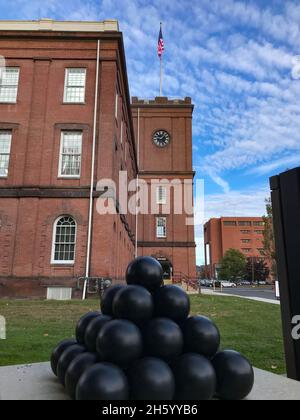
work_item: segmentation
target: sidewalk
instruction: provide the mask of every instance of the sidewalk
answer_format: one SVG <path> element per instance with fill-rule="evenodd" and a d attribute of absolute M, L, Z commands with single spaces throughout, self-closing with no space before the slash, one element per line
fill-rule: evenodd
<path fill-rule="evenodd" d="M 265 298 L 251 297 L 241 296 L 228 293 L 215 292 L 211 289 L 202 289 L 201 292 L 204 295 L 218 296 L 227 297 L 232 297 L 244 299 L 251 300 L 259 302 L 267 303 L 271 304 L 280 305 L 280 301 L 276 300 L 264 299 Z"/>

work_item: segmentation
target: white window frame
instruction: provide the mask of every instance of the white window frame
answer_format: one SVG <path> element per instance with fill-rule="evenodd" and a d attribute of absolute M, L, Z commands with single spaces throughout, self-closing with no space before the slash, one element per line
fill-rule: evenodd
<path fill-rule="evenodd" d="M 156 200 L 158 205 L 166 205 L 167 203 L 167 188 L 164 186 L 158 186 L 156 189 Z M 162 194 L 159 193 L 162 191 Z"/>
<path fill-rule="evenodd" d="M 74 217 L 73 217 L 69 215 L 62 215 L 57 218 L 54 223 L 53 227 L 52 242 L 51 261 L 51 265 L 74 265 L 75 263 L 76 256 L 77 236 L 77 223 Z M 66 218 L 64 217 L 71 218 L 75 223 L 75 232 L 74 253 L 74 259 L 72 260 L 55 260 L 56 240 L 56 235 L 58 222 L 64 218 Z"/>
<path fill-rule="evenodd" d="M 66 68 L 65 71 L 64 93 L 64 103 L 67 104 L 85 104 L 86 96 L 86 91 L 87 73 L 87 69 L 85 68 L 78 68 L 74 67 L 72 68 Z M 69 72 L 73 71 L 71 70 L 79 70 L 84 71 L 85 76 L 84 85 L 85 86 L 68 86 L 68 80 Z M 83 94 L 83 101 L 80 101 L 68 100 L 67 95 L 67 89 L 70 88 L 83 88 L 84 93 Z"/>
<path fill-rule="evenodd" d="M 5 103 L 12 104 L 16 104 L 17 102 L 19 86 L 20 72 L 20 68 L 18 67 L 7 67 L 2 70 L 2 76 L 0 80 L 1 84 L 0 85 L 0 90 L 1 88 L 1 87 L 14 88 L 16 89 L 16 94 L 14 99 L 12 100 L 2 100 L 0 95 L 0 103 L 5 104 Z M 2 85 L 2 80 L 3 74 L 12 70 L 17 72 L 17 78 L 16 85 Z"/>
<path fill-rule="evenodd" d="M 124 122 L 122 118 L 121 125 L 121 129 L 120 140 L 121 146 L 123 143 L 124 129 Z"/>
<path fill-rule="evenodd" d="M 0 130 L 0 136 L 3 135 L 9 135 L 9 142 L 10 140 L 9 147 L 9 152 L 7 153 L 1 153 L 0 151 L 0 156 L 4 155 L 7 156 L 8 154 L 8 162 L 7 169 L 7 173 L 6 175 L 2 175 L 0 172 L 0 179 L 4 179 L 8 178 L 9 173 L 10 159 L 11 155 L 12 139 L 12 131 L 10 130 Z"/>
<path fill-rule="evenodd" d="M 167 218 L 165 217 L 157 217 L 156 220 L 156 237 L 159 239 L 166 239 L 167 237 Z M 164 221 L 164 226 L 159 226 L 159 222 L 162 221 Z M 160 233 L 160 229 L 163 228 L 164 228 L 164 233 Z"/>
<path fill-rule="evenodd" d="M 115 105 L 115 117 L 117 121 L 118 119 L 119 103 L 119 96 L 118 92 L 116 92 Z"/>
<path fill-rule="evenodd" d="M 60 145 L 59 159 L 59 163 L 58 178 L 67 179 L 79 179 L 81 178 L 82 158 L 83 135 L 83 131 L 69 131 L 65 130 L 61 132 Z M 67 134 L 76 134 L 74 133 L 82 135 L 81 136 L 81 145 L 80 162 L 79 175 L 66 175 L 62 173 L 63 157 L 63 152 L 64 136 Z"/>

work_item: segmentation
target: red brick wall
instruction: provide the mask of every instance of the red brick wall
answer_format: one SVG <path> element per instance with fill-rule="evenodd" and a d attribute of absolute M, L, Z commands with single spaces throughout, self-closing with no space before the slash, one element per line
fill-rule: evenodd
<path fill-rule="evenodd" d="M 69 39 L 55 38 L 52 33 L 33 34 L 33 39 L 14 38 L 0 33 L 0 54 L 6 58 L 7 65 L 21 67 L 17 105 L 0 104 L 0 129 L 13 129 L 12 147 L 8 179 L 0 179 L 0 296 L 46 296 L 46 285 L 71 284 L 75 286 L 77 278 L 85 274 L 89 200 L 88 195 L 90 181 L 96 63 L 97 34 L 73 38 L 68 34 Z M 101 178 L 112 178 L 117 183 L 120 168 L 127 169 L 129 180 L 136 176 L 135 154 L 125 70 L 119 38 L 114 39 L 103 39 L 101 43 L 101 55 L 99 87 L 99 104 L 97 121 L 96 168 L 95 184 Z M 94 211 L 91 262 L 91 276 L 123 277 L 128 263 L 134 256 L 134 240 L 128 235 L 134 233 L 135 223 L 134 217 L 126 216 L 121 220 L 120 215 L 102 216 Z M 70 266 L 51 265 L 51 252 L 54 221 L 61 215 L 70 215 L 75 218 L 78 228 L 75 264 Z M 63 129 L 78 129 L 83 131 L 82 172 L 79 180 L 58 179 L 60 136 Z M 87 68 L 86 101 L 84 105 L 63 105 L 63 98 L 65 71 L 66 67 L 83 67 Z M 41 197 L 36 194 L 46 188 L 57 194 L 61 188 L 70 192 L 69 197 L 59 198 Z M 122 146 L 120 142 L 120 130 L 122 114 L 127 129 Z M 119 93 L 119 119 L 115 120 L 115 101 L 116 89 Z M 25 197 L 28 187 L 36 192 L 31 196 Z M 7 197 L 12 191 L 19 196 L 12 198 Z M 82 198 L 75 198 L 78 193 L 83 194 Z"/>
<path fill-rule="evenodd" d="M 180 102 L 170 101 L 166 98 L 157 98 L 149 103 L 134 98 L 132 107 L 136 141 L 138 137 L 138 108 L 140 117 L 139 161 L 140 177 L 148 183 L 150 191 L 151 179 L 161 180 L 188 179 L 192 181 L 194 176 L 192 162 L 192 119 L 193 107 L 189 98 Z M 187 213 L 176 215 L 174 211 L 174 194 L 172 189 L 171 194 L 171 213 L 167 216 L 167 239 L 156 239 L 156 217 L 164 214 L 162 206 L 157 214 L 149 215 L 139 215 L 138 239 L 140 244 L 139 254 L 166 258 L 172 263 L 174 272 L 180 272 L 191 278 L 196 278 L 196 267 L 195 246 L 194 227 L 186 224 Z M 152 138 L 154 132 L 162 129 L 168 131 L 171 137 L 170 145 L 161 149 L 154 145 Z M 149 203 L 151 201 L 149 191 Z M 142 245 L 147 242 L 147 246 Z"/>

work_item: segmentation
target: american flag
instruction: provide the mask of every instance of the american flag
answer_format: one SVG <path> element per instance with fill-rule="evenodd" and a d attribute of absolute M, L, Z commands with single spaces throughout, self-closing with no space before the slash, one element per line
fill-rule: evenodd
<path fill-rule="evenodd" d="M 158 56 L 161 60 L 164 50 L 165 50 L 164 45 L 164 41 L 162 31 L 162 27 L 161 25 L 160 29 L 158 41 Z"/>

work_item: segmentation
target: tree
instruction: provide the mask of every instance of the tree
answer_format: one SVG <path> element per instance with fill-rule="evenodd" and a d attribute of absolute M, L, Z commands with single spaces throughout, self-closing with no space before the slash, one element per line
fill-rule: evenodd
<path fill-rule="evenodd" d="M 263 258 L 249 258 L 247 259 L 246 270 L 245 279 L 249 281 L 254 281 L 258 282 L 267 280 L 270 274 L 270 270 L 266 262 Z"/>
<path fill-rule="evenodd" d="M 229 280 L 235 282 L 244 277 L 245 273 L 246 263 L 246 259 L 244 255 L 238 250 L 234 249 L 229 249 L 225 254 L 221 262 L 221 266 L 219 274 L 220 279 L 225 280 Z"/>
<path fill-rule="evenodd" d="M 264 231 L 264 242 L 263 240 L 264 249 L 261 254 L 266 258 L 269 263 L 271 270 L 272 275 L 276 278 L 277 274 L 276 254 L 275 245 L 274 233 L 273 222 L 273 213 L 271 200 L 270 198 L 266 200 L 266 214 L 263 218 L 265 226 Z"/>

